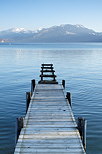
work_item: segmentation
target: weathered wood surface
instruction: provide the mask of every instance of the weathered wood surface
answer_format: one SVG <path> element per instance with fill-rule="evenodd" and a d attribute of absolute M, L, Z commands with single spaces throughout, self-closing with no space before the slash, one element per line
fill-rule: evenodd
<path fill-rule="evenodd" d="M 71 108 L 65 97 L 63 86 L 58 84 L 40 84 L 36 85 L 35 90 L 32 96 L 30 104 L 24 122 L 24 127 L 21 132 L 18 140 L 14 154 L 65 154 L 85 154 L 85 153 L 80 137 L 79 133 L 76 127 L 77 127 Z"/>
<path fill-rule="evenodd" d="M 42 64 L 42 66 L 53 66 L 53 64 Z"/>
<path fill-rule="evenodd" d="M 49 66 L 44 66 L 40 68 L 44 69 L 53 69 L 55 67 Z"/>
<path fill-rule="evenodd" d="M 46 74 L 42 75 L 39 76 L 41 77 L 52 77 L 52 78 L 57 76 L 55 75 L 54 75 L 50 74 L 52 75 Z"/>
<path fill-rule="evenodd" d="M 56 72 L 54 70 L 44 69 L 46 70 L 42 70 L 39 72 Z"/>

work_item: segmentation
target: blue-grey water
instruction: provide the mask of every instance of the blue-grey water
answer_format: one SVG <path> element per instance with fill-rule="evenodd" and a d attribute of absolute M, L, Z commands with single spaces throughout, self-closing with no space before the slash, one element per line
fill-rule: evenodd
<path fill-rule="evenodd" d="M 40 80 L 39 78 L 40 70 L 41 63 L 53 63 L 56 71 L 58 81 L 61 83 L 61 80 L 66 79 L 66 91 L 70 91 L 72 95 L 72 107 L 76 118 L 81 116 L 87 119 L 87 154 L 102 154 L 102 43 L 70 43 L 68 44 L 0 44 L 0 154 L 13 154 L 14 149 L 15 145 L 16 131 L 16 118 L 21 116 L 25 116 L 25 105 L 26 107 L 25 93 L 30 90 L 31 82 L 30 84 L 31 79 L 36 79 L 36 82 Z"/>

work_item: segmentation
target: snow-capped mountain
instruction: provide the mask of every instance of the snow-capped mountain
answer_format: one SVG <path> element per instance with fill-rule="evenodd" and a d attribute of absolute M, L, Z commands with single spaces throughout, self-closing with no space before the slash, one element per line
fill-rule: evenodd
<path fill-rule="evenodd" d="M 33 31 L 29 30 L 25 30 L 24 28 L 13 28 L 8 30 L 2 31 L 0 31 L 0 40 L 4 40 L 8 42 L 22 42 L 26 43 L 32 42 L 30 43 L 51 42 L 101 42 L 102 40 L 102 33 L 95 32 L 94 30 L 90 29 L 87 28 L 82 25 L 78 25 L 64 24 L 66 25 L 54 26 L 53 26 L 49 28 L 44 28 Z"/>
<path fill-rule="evenodd" d="M 10 31 L 8 32 L 23 32 L 27 31 L 23 28 L 13 28 L 8 30 Z"/>

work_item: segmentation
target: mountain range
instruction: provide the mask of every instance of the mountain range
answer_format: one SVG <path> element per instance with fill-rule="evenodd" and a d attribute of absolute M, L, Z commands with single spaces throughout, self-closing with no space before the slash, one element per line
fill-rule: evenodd
<path fill-rule="evenodd" d="M 55 43 L 59 42 L 63 43 L 72 42 L 102 42 L 102 32 L 95 32 L 94 30 L 90 29 L 87 28 L 82 25 L 77 25 L 65 24 L 63 25 L 57 26 L 53 26 L 49 28 L 44 28 L 32 31 L 33 30 L 26 30 L 23 28 L 14 28 L 2 31 L 0 31 L 0 42 L 4 42 L 19 43 Z"/>

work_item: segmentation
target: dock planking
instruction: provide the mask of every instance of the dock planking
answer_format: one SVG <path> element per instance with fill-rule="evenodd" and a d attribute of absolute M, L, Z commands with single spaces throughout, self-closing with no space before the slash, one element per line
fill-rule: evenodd
<path fill-rule="evenodd" d="M 31 98 L 28 110 L 26 115 L 24 119 L 24 126 L 22 129 L 18 139 L 14 154 L 31 154 L 29 153 L 36 154 L 85 154 L 85 152 L 77 126 L 72 110 L 69 103 L 65 96 L 65 92 L 63 86 L 59 84 L 37 84 L 35 87 L 33 94 Z"/>

